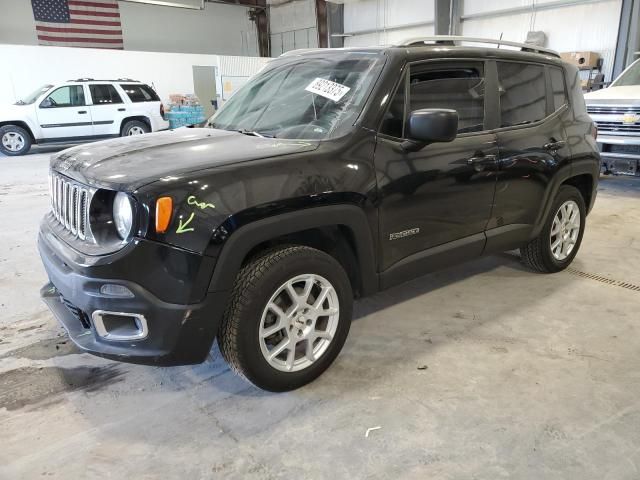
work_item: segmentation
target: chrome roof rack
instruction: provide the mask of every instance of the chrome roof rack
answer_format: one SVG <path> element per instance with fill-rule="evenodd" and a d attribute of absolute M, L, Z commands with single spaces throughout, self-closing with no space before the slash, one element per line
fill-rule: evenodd
<path fill-rule="evenodd" d="M 559 53 L 554 50 L 531 44 L 502 40 L 479 38 L 460 36 L 439 35 L 435 36 L 431 36 L 411 38 L 401 42 L 395 46 L 405 47 L 412 46 L 422 46 L 428 42 L 432 42 L 436 44 L 456 46 L 456 42 L 463 42 L 489 44 L 496 45 L 498 49 L 501 45 L 521 48 L 522 51 L 547 54 L 560 57 Z"/>

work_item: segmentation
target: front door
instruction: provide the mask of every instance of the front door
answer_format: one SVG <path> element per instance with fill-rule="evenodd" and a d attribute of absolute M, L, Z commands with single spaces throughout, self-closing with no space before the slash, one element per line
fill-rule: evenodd
<path fill-rule="evenodd" d="M 423 273 L 447 258 L 463 260 L 479 256 L 483 251 L 485 240 L 484 231 L 491 213 L 496 181 L 496 165 L 498 150 L 495 134 L 485 131 L 485 86 L 483 62 L 450 62 L 432 61 L 410 66 L 399 86 L 384 117 L 378 137 L 375 158 L 378 183 L 382 282 L 387 286 Z M 400 148 L 408 112 L 425 108 L 440 108 L 455 109 L 459 116 L 458 137 L 451 142 L 431 144 L 416 152 L 405 152 Z"/>
<path fill-rule="evenodd" d="M 74 139 L 92 135 L 92 121 L 91 114 L 85 100 L 85 94 L 83 85 L 68 85 L 57 88 L 38 105 L 37 112 L 38 122 L 41 128 L 43 139 Z"/>

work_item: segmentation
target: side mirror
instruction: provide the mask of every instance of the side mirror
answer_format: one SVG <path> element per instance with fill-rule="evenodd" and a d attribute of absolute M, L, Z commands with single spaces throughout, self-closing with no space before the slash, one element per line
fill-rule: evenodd
<path fill-rule="evenodd" d="M 406 151 L 416 151 L 431 143 L 442 142 L 450 142 L 456 138 L 458 129 L 458 115 L 457 111 L 448 109 L 421 109 L 410 112 L 406 135 L 410 139 L 402 143 L 402 148 Z"/>
<path fill-rule="evenodd" d="M 52 103 L 49 97 L 47 97 L 41 102 L 40 107 L 41 108 L 48 108 L 52 107 Z"/>

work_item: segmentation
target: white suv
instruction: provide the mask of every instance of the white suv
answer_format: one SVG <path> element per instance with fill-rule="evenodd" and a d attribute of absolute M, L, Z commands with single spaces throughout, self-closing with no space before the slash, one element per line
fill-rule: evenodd
<path fill-rule="evenodd" d="M 152 88 L 146 84 L 128 79 L 108 80 L 81 79 L 54 85 L 45 85 L 14 105 L 0 108 L 0 151 L 7 155 L 22 155 L 28 152 L 32 144 L 72 143 L 83 142 L 113 137 L 135 135 L 167 129 L 170 123 L 164 119 L 164 108 L 158 96 Z"/>

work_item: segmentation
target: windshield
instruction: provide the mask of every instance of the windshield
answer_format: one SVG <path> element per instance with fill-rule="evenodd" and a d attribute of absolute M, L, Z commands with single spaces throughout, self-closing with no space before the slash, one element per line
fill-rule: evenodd
<path fill-rule="evenodd" d="M 248 81 L 211 119 L 209 125 L 213 128 L 238 131 L 252 135 L 290 139 L 321 139 L 341 135 L 353 125 L 358 116 L 383 64 L 383 58 L 379 53 L 343 52 L 338 53 L 285 57 L 273 61 L 267 68 Z"/>
<path fill-rule="evenodd" d="M 640 85 L 640 60 L 637 60 L 612 83 L 611 86 L 623 86 Z"/>
<path fill-rule="evenodd" d="M 44 93 L 53 87 L 53 85 L 43 85 L 29 95 L 18 101 L 17 104 L 21 105 L 32 104 L 38 99 L 40 95 Z"/>

